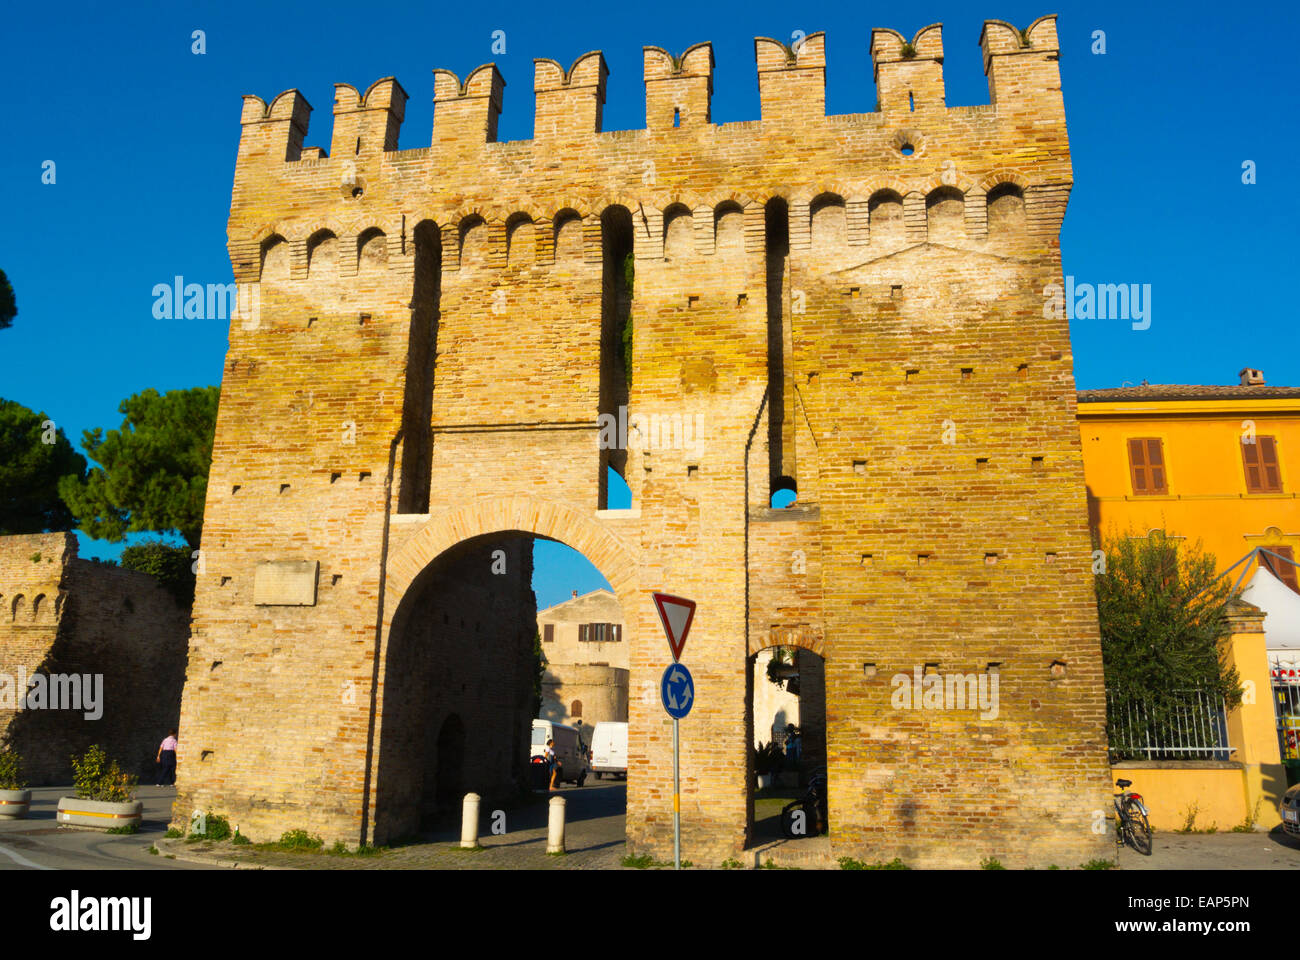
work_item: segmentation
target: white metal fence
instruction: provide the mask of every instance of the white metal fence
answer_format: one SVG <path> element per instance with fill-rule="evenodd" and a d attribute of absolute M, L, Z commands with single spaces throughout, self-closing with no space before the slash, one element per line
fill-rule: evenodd
<path fill-rule="evenodd" d="M 1275 711 L 1281 756 L 1283 760 L 1300 761 L 1300 668 L 1295 660 L 1284 661 L 1281 657 L 1273 656 L 1270 661 L 1273 700 Z"/>
<path fill-rule="evenodd" d="M 1108 692 L 1108 728 L 1111 760 L 1230 760 L 1233 749 L 1228 742 L 1226 715 L 1223 699 L 1213 692 L 1201 689 L 1170 691 L 1158 704 L 1141 698 L 1120 698 Z"/>

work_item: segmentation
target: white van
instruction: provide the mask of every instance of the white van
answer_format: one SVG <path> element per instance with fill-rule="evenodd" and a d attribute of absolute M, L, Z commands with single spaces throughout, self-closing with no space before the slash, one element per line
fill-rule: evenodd
<path fill-rule="evenodd" d="M 620 775 L 625 779 L 627 775 L 627 750 L 628 724 L 624 722 L 602 722 L 596 724 L 592 742 L 592 769 L 598 780 L 605 774 Z"/>
<path fill-rule="evenodd" d="M 584 784 L 588 771 L 588 748 L 577 728 L 541 719 L 534 719 L 532 723 L 530 758 L 544 756 L 548 739 L 554 740 L 553 748 L 560 765 L 560 772 L 556 782 L 573 782 L 579 787 Z"/>

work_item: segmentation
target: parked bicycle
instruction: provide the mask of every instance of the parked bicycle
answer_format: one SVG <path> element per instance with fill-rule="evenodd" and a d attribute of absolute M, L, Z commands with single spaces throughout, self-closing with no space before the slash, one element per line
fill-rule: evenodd
<path fill-rule="evenodd" d="M 1116 784 L 1120 792 L 1115 795 L 1113 799 L 1116 815 L 1117 844 L 1127 844 L 1141 855 L 1150 856 L 1152 852 L 1152 835 L 1148 819 L 1148 812 L 1141 795 L 1128 790 L 1132 782 L 1125 779 L 1118 779 Z"/>
<path fill-rule="evenodd" d="M 824 771 L 818 771 L 810 780 L 803 796 L 786 805 L 782 811 L 780 821 L 783 835 L 788 838 L 818 835 L 826 831 L 828 824 L 827 778 Z"/>

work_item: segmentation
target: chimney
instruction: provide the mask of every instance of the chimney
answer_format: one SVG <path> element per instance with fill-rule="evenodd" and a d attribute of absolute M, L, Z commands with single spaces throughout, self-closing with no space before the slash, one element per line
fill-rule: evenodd
<path fill-rule="evenodd" d="M 575 588 L 575 590 L 572 590 L 571 598 L 575 600 L 578 596 L 578 592 Z"/>
<path fill-rule="evenodd" d="M 1240 385 L 1245 386 L 1261 386 L 1265 384 L 1264 376 L 1261 370 L 1246 367 L 1239 372 Z"/>

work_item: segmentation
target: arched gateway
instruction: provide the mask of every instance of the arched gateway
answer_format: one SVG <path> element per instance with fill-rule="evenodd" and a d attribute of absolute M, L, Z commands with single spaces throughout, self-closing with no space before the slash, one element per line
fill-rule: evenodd
<path fill-rule="evenodd" d="M 681 726 L 683 856 L 704 865 L 742 853 L 753 764 L 746 715 L 752 655 L 775 645 L 823 656 L 831 847 L 837 855 L 943 865 L 1076 863 L 1106 855 L 1092 817 L 1109 803 L 1104 694 L 1067 317 L 1044 300 L 1063 280 L 1058 236 L 1072 182 L 1054 17 L 1025 28 L 988 20 L 981 34 L 991 105 L 948 108 L 944 100 L 942 27 L 872 33 L 877 112 L 824 117 L 825 37 L 755 41 L 761 120 L 712 124 L 713 49 L 644 50 L 647 130 L 601 132 L 607 65 L 598 51 L 565 66 L 538 58 L 534 139 L 494 143 L 505 83 L 491 64 L 461 78 L 435 70 L 433 138 L 398 149 L 407 93 L 394 78 L 336 90 L 331 147 L 306 145 L 310 107 L 299 91 L 245 99 L 227 236 L 241 311 L 231 324 L 209 483 L 180 737 L 176 825 L 197 810 L 225 814 L 255 841 L 298 828 L 349 844 L 399 835 L 450 794 L 519 760 L 520 655 L 534 616 L 530 538 L 547 536 L 579 549 L 606 575 L 623 605 L 630 664 L 627 836 L 631 852 L 666 857 L 672 843 L 671 738 L 656 686 L 669 655 L 646 594 L 660 588 L 699 602 L 683 660 L 696 678 L 696 704 Z M 900 679 L 941 677 L 945 687 L 997 688 L 1000 700 L 979 712 L 929 696 L 891 697 Z M 626 481 L 632 507 L 608 510 L 611 470 Z M 796 492 L 793 507 L 770 508 L 776 490 Z"/>

